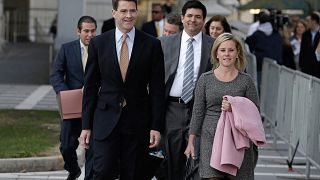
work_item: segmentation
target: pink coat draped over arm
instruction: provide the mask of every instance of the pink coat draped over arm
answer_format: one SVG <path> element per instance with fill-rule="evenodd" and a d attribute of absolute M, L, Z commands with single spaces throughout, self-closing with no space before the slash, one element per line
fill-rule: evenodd
<path fill-rule="evenodd" d="M 210 164 L 212 167 L 220 171 L 236 176 L 238 170 L 241 166 L 244 157 L 245 149 L 250 147 L 250 139 L 256 146 L 263 146 L 266 142 L 265 134 L 260 114 L 256 106 L 252 101 L 247 98 L 243 97 L 238 97 L 226 96 L 231 105 L 232 111 L 228 112 L 222 110 L 217 126 L 214 139 Z"/>

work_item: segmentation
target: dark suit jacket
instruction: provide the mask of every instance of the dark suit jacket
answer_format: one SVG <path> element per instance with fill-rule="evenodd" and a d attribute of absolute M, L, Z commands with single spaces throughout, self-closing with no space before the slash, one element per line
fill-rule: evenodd
<path fill-rule="evenodd" d="M 51 83 L 54 89 L 57 94 L 61 91 L 63 90 L 78 89 L 83 87 L 84 81 L 84 75 L 82 61 L 81 52 L 80 39 L 73 41 L 62 45 L 58 54 L 55 60 L 54 64 L 50 78 Z"/>
<path fill-rule="evenodd" d="M 262 71 L 263 59 L 266 57 L 276 60 L 278 64 L 282 64 L 283 63 L 282 58 L 282 38 L 278 32 L 274 30 L 271 35 L 267 35 L 263 32 L 259 30 L 255 31 L 251 36 L 247 37 L 245 41 L 248 45 L 249 46 L 250 52 L 256 56 L 257 64 L 257 71 L 260 72 Z"/>
<path fill-rule="evenodd" d="M 162 37 L 160 38 L 164 54 L 165 64 L 165 99 L 167 99 L 173 83 L 176 73 L 178 66 L 181 44 L 181 40 L 182 32 L 181 32 L 174 35 L 167 37 Z M 201 59 L 200 66 L 198 74 L 198 78 L 199 78 L 201 74 L 208 71 L 212 69 L 211 58 L 211 50 L 213 43 L 213 39 L 210 37 L 204 34 L 202 34 L 202 46 Z"/>
<path fill-rule="evenodd" d="M 116 27 L 115 24 L 115 20 L 113 17 L 104 21 L 102 26 L 101 33 L 103 33 L 107 31 L 115 28 Z"/>
<path fill-rule="evenodd" d="M 316 34 L 313 45 L 312 44 L 312 38 L 311 31 L 310 29 L 306 31 L 302 36 L 301 46 L 299 60 L 299 65 L 301 69 L 302 72 L 312 75 L 316 77 L 320 78 L 320 64 L 317 60 L 315 54 L 315 50 L 319 42 L 320 36 L 319 32 Z"/>
<path fill-rule="evenodd" d="M 122 110 L 122 103 L 126 100 L 127 115 L 130 119 L 125 120 L 131 131 L 144 134 L 148 131 L 153 130 L 159 130 L 162 125 L 164 116 L 164 69 L 163 54 L 160 41 L 136 29 L 134 42 L 131 56 L 126 76 L 125 83 L 122 79 L 116 51 L 115 36 L 115 29 L 114 29 L 92 39 L 89 46 L 89 52 L 86 70 L 83 103 L 83 110 L 82 115 L 83 121 L 83 125 L 82 129 L 92 129 L 94 138 L 98 140 L 102 140 L 106 138 L 116 126 L 120 118 Z"/>
<path fill-rule="evenodd" d="M 151 21 L 144 23 L 142 26 L 141 30 L 155 37 L 158 37 L 155 25 L 155 21 Z"/>

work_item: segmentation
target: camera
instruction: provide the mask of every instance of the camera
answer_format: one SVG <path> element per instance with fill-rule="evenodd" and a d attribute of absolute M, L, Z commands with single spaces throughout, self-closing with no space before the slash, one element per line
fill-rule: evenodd
<path fill-rule="evenodd" d="M 282 14 L 281 10 L 278 10 L 273 9 L 269 10 L 270 12 L 270 21 L 273 26 L 274 29 L 278 30 L 283 29 L 284 25 L 288 24 L 289 22 L 289 17 L 286 15 Z"/>

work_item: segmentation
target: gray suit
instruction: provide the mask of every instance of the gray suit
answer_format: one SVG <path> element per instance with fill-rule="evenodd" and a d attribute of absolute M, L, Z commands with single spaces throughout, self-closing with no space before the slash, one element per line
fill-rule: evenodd
<path fill-rule="evenodd" d="M 165 147 L 165 151 L 167 158 L 167 175 L 166 179 L 178 180 L 183 178 L 184 174 L 184 168 L 186 160 L 185 155 L 183 154 L 187 144 L 187 139 L 189 124 L 191 117 L 192 110 L 193 104 L 193 99 L 188 104 L 177 102 L 173 102 L 170 100 L 169 93 L 172 87 L 176 74 L 178 66 L 180 53 L 181 41 L 182 32 L 173 35 L 168 37 L 161 37 L 160 39 L 162 46 L 164 54 L 165 66 L 165 77 L 166 87 L 165 91 L 166 109 L 165 126 L 163 136 L 163 142 Z M 205 34 L 202 34 L 201 57 L 199 72 L 194 72 L 198 74 L 198 79 L 201 74 L 208 71 L 212 69 L 211 60 L 211 50 L 213 43 L 213 39 Z"/>

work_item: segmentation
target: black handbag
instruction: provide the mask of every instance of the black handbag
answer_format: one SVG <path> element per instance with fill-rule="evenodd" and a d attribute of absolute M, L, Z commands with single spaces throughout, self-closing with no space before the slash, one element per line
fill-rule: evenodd
<path fill-rule="evenodd" d="M 198 157 L 194 159 L 192 157 L 188 157 L 190 158 L 187 158 L 186 165 L 185 177 L 184 180 L 201 180 L 200 176 L 199 175 L 198 168 L 199 170 L 199 159 Z"/>

